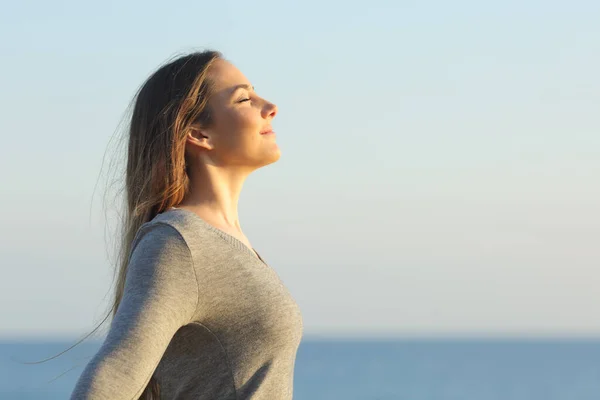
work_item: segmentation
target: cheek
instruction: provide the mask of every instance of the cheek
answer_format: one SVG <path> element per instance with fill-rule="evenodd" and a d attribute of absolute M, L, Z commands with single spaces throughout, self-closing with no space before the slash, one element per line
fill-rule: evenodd
<path fill-rule="evenodd" d="M 262 123 L 260 113 L 256 110 L 250 107 L 243 107 L 235 111 L 231 117 L 231 122 L 235 124 L 235 128 L 238 134 L 251 134 L 253 133 L 258 134 L 262 127 Z"/>
<path fill-rule="evenodd" d="M 260 139 L 259 131 L 263 128 L 263 124 L 260 114 L 255 110 L 250 107 L 239 107 L 241 108 L 224 110 L 218 116 L 218 123 L 219 141 L 223 147 L 231 150 L 227 151 L 237 151 L 248 147 Z"/>

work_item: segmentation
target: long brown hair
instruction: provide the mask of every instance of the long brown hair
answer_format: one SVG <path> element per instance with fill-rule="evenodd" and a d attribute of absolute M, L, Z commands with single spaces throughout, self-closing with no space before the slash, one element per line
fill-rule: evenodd
<path fill-rule="evenodd" d="M 211 50 L 182 55 L 160 67 L 140 86 L 133 99 L 133 109 L 127 130 L 126 168 L 119 192 L 124 193 L 123 204 L 119 220 L 114 276 L 114 299 L 102 322 L 86 336 L 74 345 L 52 358 L 56 357 L 71 349 L 95 332 L 110 316 L 114 318 L 123 296 L 132 242 L 141 225 L 153 219 L 156 215 L 181 202 L 189 190 L 188 164 L 185 158 L 186 135 L 192 125 L 209 126 L 211 122 L 211 114 L 207 103 L 212 91 L 212 81 L 208 71 L 215 60 L 224 58 L 220 52 Z M 143 400 L 160 400 L 160 386 L 153 375 L 139 398 Z"/>
<path fill-rule="evenodd" d="M 148 78 L 137 93 L 129 130 L 125 184 L 125 206 L 118 263 L 119 265 L 112 311 L 114 316 L 122 299 L 132 242 L 140 226 L 165 210 L 180 203 L 189 189 L 189 180 L 186 166 L 185 153 L 186 136 L 192 124 L 197 123 L 206 126 L 210 124 L 210 113 L 207 105 L 211 89 L 209 75 L 209 67 L 217 59 L 222 57 L 221 53 L 214 51 L 204 51 L 183 56 L 161 67 Z M 159 398 L 159 387 L 153 376 L 140 398 L 147 400 Z"/>

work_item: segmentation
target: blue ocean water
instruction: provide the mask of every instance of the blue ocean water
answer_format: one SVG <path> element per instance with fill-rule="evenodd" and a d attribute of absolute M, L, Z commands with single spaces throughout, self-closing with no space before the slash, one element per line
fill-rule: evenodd
<path fill-rule="evenodd" d="M 294 400 L 342 399 L 347 400 L 390 400 L 394 399 L 431 400 L 600 400 L 600 340 L 417 340 L 312 340 L 304 339 L 298 351 L 294 383 Z M 99 342 L 86 341 L 57 358 L 41 364 L 23 364 L 23 362 L 39 360 L 50 357 L 69 347 L 75 342 L 4 342 L 0 343 L 0 400 L 67 399 L 85 365 L 99 347 Z"/>

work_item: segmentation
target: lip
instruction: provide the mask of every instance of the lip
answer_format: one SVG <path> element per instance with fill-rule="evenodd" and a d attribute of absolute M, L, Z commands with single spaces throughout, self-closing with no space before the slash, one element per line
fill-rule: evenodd
<path fill-rule="evenodd" d="M 259 134 L 263 135 L 275 134 L 275 133 L 271 128 L 270 130 L 264 131 Z"/>

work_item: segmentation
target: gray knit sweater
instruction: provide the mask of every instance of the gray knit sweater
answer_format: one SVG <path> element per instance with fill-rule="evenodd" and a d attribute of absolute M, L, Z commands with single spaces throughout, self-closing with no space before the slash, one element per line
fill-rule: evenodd
<path fill-rule="evenodd" d="M 104 343 L 82 372 L 70 399 L 137 400 L 153 374 L 161 387 L 161 399 L 277 400 L 292 399 L 294 367 L 297 349 L 303 335 L 303 322 L 299 307 L 274 270 L 252 249 L 236 238 L 212 226 L 191 211 L 171 208 L 140 227 L 133 243 L 125 285 L 124 295 Z"/>

